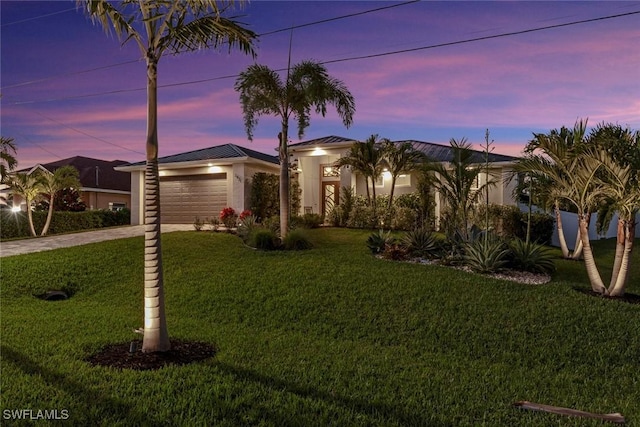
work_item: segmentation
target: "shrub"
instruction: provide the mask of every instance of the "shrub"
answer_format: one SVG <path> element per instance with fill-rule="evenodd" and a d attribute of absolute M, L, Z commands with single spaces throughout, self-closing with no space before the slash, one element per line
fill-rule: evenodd
<path fill-rule="evenodd" d="M 318 228 L 323 222 L 321 215 L 313 213 L 308 213 L 303 215 L 300 219 L 299 223 L 302 227 L 307 228 Z"/>
<path fill-rule="evenodd" d="M 272 231 L 277 234 L 279 233 L 280 229 L 280 219 L 279 215 L 274 215 L 264 219 L 262 222 L 263 227 L 264 227 Z"/>
<path fill-rule="evenodd" d="M 196 216 L 193 223 L 193 228 L 194 226 L 195 231 L 200 231 L 203 229 L 205 222 L 198 217 L 200 216 Z"/>
<path fill-rule="evenodd" d="M 226 207 L 221 211 L 219 215 L 220 219 L 227 229 L 230 229 L 236 226 L 238 216 L 235 211 L 232 207 Z"/>
<path fill-rule="evenodd" d="M 241 218 L 237 228 L 237 233 L 242 240 L 246 243 L 248 242 L 252 233 L 260 226 L 257 222 L 257 218 L 252 215 Z"/>
<path fill-rule="evenodd" d="M 399 261 L 408 259 L 408 249 L 401 244 L 395 243 L 391 244 L 386 244 L 382 253 L 382 256 L 386 259 L 394 260 Z"/>
<path fill-rule="evenodd" d="M 347 215 L 345 209 L 341 205 L 337 205 L 331 210 L 327 216 L 327 221 L 331 226 L 339 227 L 346 226 L 347 222 Z"/>
<path fill-rule="evenodd" d="M 367 246 L 373 254 L 377 254 L 382 253 L 385 249 L 386 245 L 390 245 L 395 243 L 395 238 L 391 235 L 390 231 L 385 233 L 384 230 L 380 230 L 377 232 L 375 232 L 370 235 L 367 240 Z"/>
<path fill-rule="evenodd" d="M 283 240 L 283 245 L 284 249 L 289 250 L 304 250 L 309 249 L 313 246 L 302 229 L 294 229 L 287 234 Z"/>
<path fill-rule="evenodd" d="M 275 232 L 271 230 L 262 228 L 261 229 L 257 229 L 253 232 L 250 240 L 251 246 L 252 246 L 260 250 L 266 250 L 264 251 L 279 249 L 279 240 Z"/>
<path fill-rule="evenodd" d="M 392 220 L 392 228 L 396 230 L 410 230 L 416 228 L 417 216 L 417 212 L 413 209 L 406 207 L 400 207 L 395 209 L 395 213 Z"/>
<path fill-rule="evenodd" d="M 369 206 L 357 205 L 352 209 L 349 218 L 347 221 L 347 227 L 354 228 L 373 228 L 377 227 L 377 217 L 373 208 Z"/>
<path fill-rule="evenodd" d="M 251 183 L 250 198 L 250 207 L 253 214 L 262 220 L 279 214 L 279 179 L 278 175 L 262 172 L 258 172 L 253 175 Z M 300 186 L 297 180 L 291 178 L 290 183 L 290 198 L 291 212 L 299 212 L 301 205 L 301 191 Z"/>
<path fill-rule="evenodd" d="M 250 216 L 252 216 L 252 214 L 251 210 L 247 209 L 246 209 L 242 211 L 239 216 L 239 219 L 242 220 L 247 217 Z"/>
<path fill-rule="evenodd" d="M 465 245 L 464 263 L 472 270 L 479 273 L 491 273 L 499 271 L 504 268 L 508 261 L 509 249 L 505 246 L 503 242 L 497 239 L 489 239 L 479 238 Z"/>
<path fill-rule="evenodd" d="M 402 240 L 403 245 L 407 248 L 409 254 L 420 257 L 432 257 L 438 250 L 437 240 L 434 233 L 424 228 L 419 228 L 405 234 Z"/>
<path fill-rule="evenodd" d="M 511 267 L 517 270 L 527 271 L 537 273 L 552 273 L 555 269 L 554 255 L 548 247 L 531 241 L 527 242 L 520 239 L 515 239 L 510 242 L 511 256 Z"/>

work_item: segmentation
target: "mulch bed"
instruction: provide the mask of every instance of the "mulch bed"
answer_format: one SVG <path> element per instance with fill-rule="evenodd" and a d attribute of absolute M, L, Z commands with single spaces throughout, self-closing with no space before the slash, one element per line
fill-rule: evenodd
<path fill-rule="evenodd" d="M 171 340 L 171 350 L 164 352 L 159 352 L 145 353 L 141 351 L 142 345 L 142 341 L 136 341 L 137 345 L 136 352 L 130 353 L 131 342 L 127 342 L 107 345 L 98 352 L 84 359 L 94 366 L 107 366 L 119 369 L 144 370 L 152 370 L 159 369 L 168 365 L 183 365 L 201 361 L 214 357 L 217 351 L 212 344 L 202 342 Z"/>
<path fill-rule="evenodd" d="M 573 289 L 579 292 L 590 296 L 608 300 L 612 300 L 632 304 L 640 304 L 640 295 L 630 293 L 626 293 L 622 296 L 608 296 L 602 295 L 591 290 L 592 289 L 587 289 L 574 287 Z"/>

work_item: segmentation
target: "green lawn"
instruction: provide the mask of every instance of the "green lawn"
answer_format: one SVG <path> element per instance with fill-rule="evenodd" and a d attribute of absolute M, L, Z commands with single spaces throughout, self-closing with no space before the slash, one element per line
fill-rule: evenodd
<path fill-rule="evenodd" d="M 598 422 L 514 409 L 512 403 L 525 400 L 601 413 L 621 412 L 631 425 L 640 424 L 640 306 L 590 297 L 572 288 L 589 288 L 581 262 L 560 261 L 552 284 L 533 286 L 494 280 L 442 267 L 390 262 L 372 257 L 365 246 L 367 231 L 321 229 L 308 232 L 316 248 L 301 252 L 259 252 L 243 246 L 237 237 L 221 233 L 180 232 L 163 235 L 168 326 L 172 337 L 216 343 L 219 352 L 213 360 L 185 366 L 173 366 L 154 371 L 125 371 L 91 366 L 82 359 L 107 344 L 137 339 L 132 329 L 142 326 L 143 238 L 135 238 L 1 259 L 1 425 L 13 425 L 4 418 L 7 409 L 68 410 L 68 425 L 308 426 L 393 425 L 444 426 L 602 425 Z M 46 303 L 31 294 L 62 285 L 76 292 L 70 300 Z M 610 264 L 614 245 L 608 241 L 594 244 L 599 262 Z M 636 249 L 629 292 L 640 294 L 640 260 Z"/>

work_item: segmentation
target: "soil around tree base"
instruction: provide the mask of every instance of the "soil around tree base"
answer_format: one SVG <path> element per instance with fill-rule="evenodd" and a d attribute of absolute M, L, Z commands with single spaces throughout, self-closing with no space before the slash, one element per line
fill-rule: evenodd
<path fill-rule="evenodd" d="M 183 365 L 202 361 L 214 357 L 217 351 L 214 345 L 209 343 L 193 341 L 171 340 L 171 349 L 165 352 L 152 352 L 146 353 L 141 351 L 142 341 L 135 341 L 137 349 L 132 354 L 130 351 L 132 342 L 127 342 L 107 345 L 95 354 L 91 355 L 84 360 L 94 366 L 106 366 L 118 369 L 145 370 L 156 370 L 168 365 Z"/>
<path fill-rule="evenodd" d="M 590 296 L 608 300 L 611 300 L 623 302 L 631 304 L 640 304 L 640 295 L 630 293 L 626 293 L 622 296 L 613 296 L 603 295 L 593 291 L 594 290 L 575 287 L 573 289 L 577 291 Z"/>

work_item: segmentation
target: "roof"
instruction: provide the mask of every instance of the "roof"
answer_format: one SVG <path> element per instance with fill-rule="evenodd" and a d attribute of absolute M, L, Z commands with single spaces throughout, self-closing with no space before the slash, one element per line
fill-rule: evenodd
<path fill-rule="evenodd" d="M 294 148 L 307 146 L 326 145 L 337 144 L 352 143 L 357 141 L 350 138 L 346 138 L 338 136 L 332 136 L 323 137 L 294 144 L 289 144 L 289 148 Z"/>
<path fill-rule="evenodd" d="M 59 168 L 65 166 L 73 166 L 79 171 L 79 179 L 82 187 L 96 189 L 126 191 L 129 192 L 131 188 L 130 174 L 127 172 L 116 171 L 114 167 L 125 165 L 128 162 L 119 160 L 110 161 L 80 156 L 77 156 L 39 165 L 23 170 L 28 171 L 34 169 L 39 166 L 52 173 Z"/>
<path fill-rule="evenodd" d="M 238 146 L 234 144 L 223 144 L 225 145 L 216 146 L 187 152 L 163 157 L 158 159 L 159 164 L 179 163 L 184 162 L 199 161 L 244 158 L 251 158 L 275 164 L 280 164 L 277 157 L 246 148 Z M 126 166 L 135 166 L 144 165 L 145 161 L 128 164 Z"/>
<path fill-rule="evenodd" d="M 453 158 L 453 151 L 451 146 L 436 143 L 413 140 L 401 140 L 399 141 L 391 141 L 395 144 L 400 144 L 408 142 L 412 144 L 414 148 L 424 153 L 427 157 L 433 161 L 442 162 L 450 162 Z M 291 148 L 326 145 L 342 145 L 346 143 L 353 143 L 358 141 L 352 139 L 334 135 L 301 142 L 296 144 L 290 144 L 289 147 Z M 489 162 L 512 162 L 518 159 L 517 157 L 492 153 L 489 153 Z M 485 152 L 478 150 L 472 150 L 473 154 L 472 158 L 474 163 L 480 163 L 485 161 Z"/>
<path fill-rule="evenodd" d="M 424 153 L 430 160 L 438 162 L 451 162 L 453 159 L 453 150 L 451 146 L 428 142 L 413 140 L 404 140 L 400 141 L 394 141 L 394 144 L 411 143 L 415 149 Z M 518 159 L 517 157 L 493 153 L 489 153 L 488 161 L 492 163 L 499 162 L 512 162 Z M 472 163 L 481 163 L 485 161 L 485 152 L 480 150 L 470 150 L 473 152 L 472 159 Z"/>

